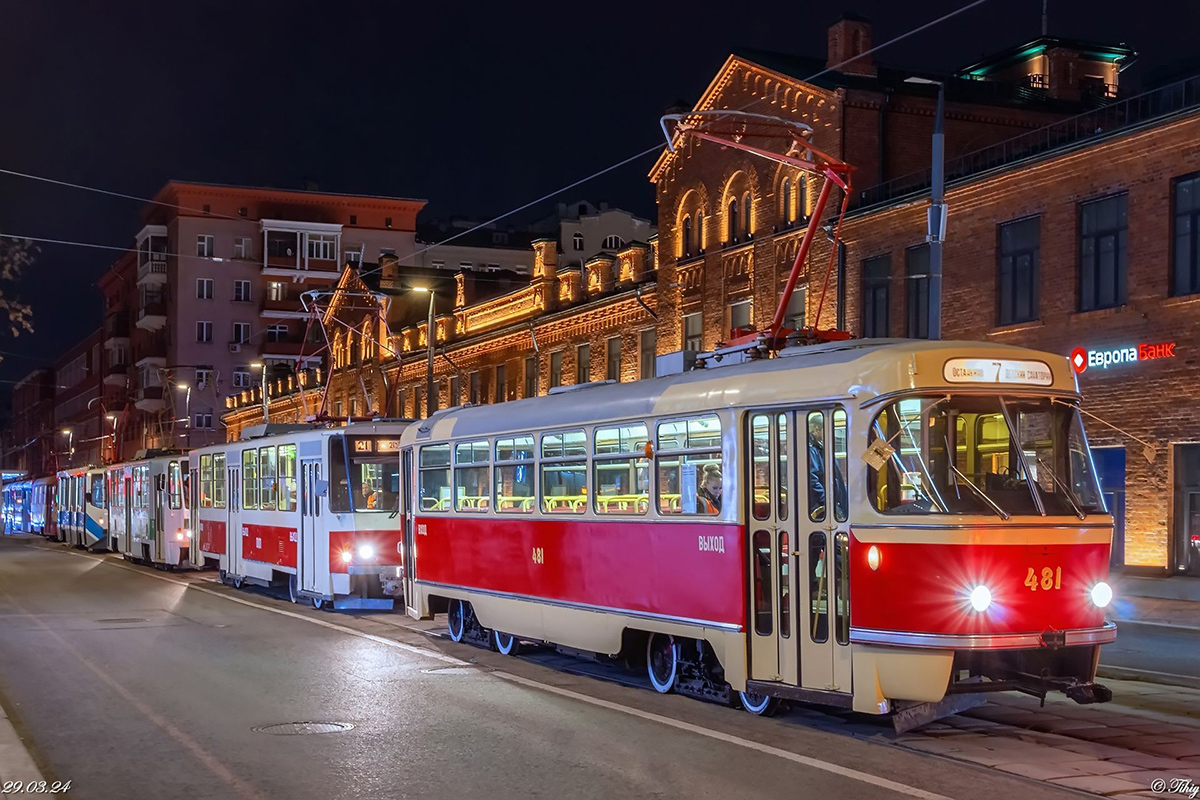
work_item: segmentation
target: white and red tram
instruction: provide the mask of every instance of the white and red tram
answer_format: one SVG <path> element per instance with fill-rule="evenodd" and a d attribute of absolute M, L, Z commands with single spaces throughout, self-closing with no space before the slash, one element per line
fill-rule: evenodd
<path fill-rule="evenodd" d="M 1105 615 L 1111 530 L 1077 408 L 1080 399 L 1073 371 L 1063 356 L 980 343 L 865 340 L 784 349 L 777 357 L 616 385 L 594 384 L 503 405 L 447 409 L 406 430 L 402 438 L 405 485 L 412 500 L 405 513 L 406 605 L 415 618 L 447 613 L 452 638 L 484 637 L 503 652 L 513 652 L 522 638 L 645 661 L 653 687 L 726 700 L 736 691 L 747 710 L 771 714 L 782 700 L 814 701 L 876 714 L 907 710 L 915 720 L 985 691 L 1066 692 L 1081 703 L 1108 700 L 1110 692 L 1094 682 L 1099 647 L 1116 636 Z"/>
<path fill-rule="evenodd" d="M 190 454 L 197 495 L 197 536 L 201 558 L 220 568 L 222 579 L 240 588 L 245 582 L 269 586 L 287 584 L 291 600 L 308 599 L 319 609 L 330 601 L 338 608 L 389 608 L 402 590 L 399 460 L 399 439 L 408 422 L 379 421 L 356 423 L 343 427 L 289 426 L 256 426 L 242 440 L 198 449 Z"/>
<path fill-rule="evenodd" d="M 187 483 L 189 456 L 185 454 L 151 452 L 136 460 L 107 468 L 109 501 L 108 520 L 113 550 L 128 559 L 166 568 L 187 568 L 195 565 L 190 518 L 190 501 Z"/>

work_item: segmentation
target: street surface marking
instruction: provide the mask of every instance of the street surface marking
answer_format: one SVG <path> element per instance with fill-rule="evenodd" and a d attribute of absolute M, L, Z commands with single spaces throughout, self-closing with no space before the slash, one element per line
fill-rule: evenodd
<path fill-rule="evenodd" d="M 832 763 L 826 762 L 723 732 L 685 722 L 501 671 L 493 671 L 491 675 L 510 682 L 664 725 L 726 743 L 752 750 L 922 800 L 951 800 L 948 797 Z M 155 574 L 107 559 L 70 551 L 55 551 L 99 561 L 144 576 L 183 586 L 189 589 L 244 605 L 304 621 L 417 655 L 456 665 L 470 665 L 470 662 L 423 648 L 356 630 L 342 625 L 284 609 L 276 608 L 197 585 L 193 582 Z M 408 626 L 402 626 L 410 630 L 422 632 Z"/>

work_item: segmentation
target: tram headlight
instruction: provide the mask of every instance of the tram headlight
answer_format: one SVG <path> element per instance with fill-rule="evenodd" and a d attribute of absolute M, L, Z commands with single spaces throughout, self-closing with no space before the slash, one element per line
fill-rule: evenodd
<path fill-rule="evenodd" d="M 868 565 L 873 572 L 879 568 L 881 561 L 881 554 L 879 548 L 872 544 L 868 550 L 867 557 Z"/>
<path fill-rule="evenodd" d="M 353 560 L 353 555 L 351 551 L 347 549 L 342 551 L 340 556 L 343 563 L 349 563 Z"/>
<path fill-rule="evenodd" d="M 986 586 L 981 584 L 972 589 L 969 596 L 970 603 L 973 609 L 977 612 L 983 612 L 990 606 L 992 599 L 991 591 Z"/>
<path fill-rule="evenodd" d="M 358 550 L 358 554 L 361 559 L 365 561 L 373 559 L 375 555 L 375 549 L 370 545 L 361 545 Z"/>
<path fill-rule="evenodd" d="M 1100 608 L 1104 608 L 1111 602 L 1113 594 L 1111 588 L 1105 581 L 1100 581 L 1093 586 L 1090 591 L 1090 596 L 1093 603 Z"/>
<path fill-rule="evenodd" d="M 182 531 L 178 531 L 176 535 L 177 540 L 182 541 L 186 538 L 184 532 Z"/>

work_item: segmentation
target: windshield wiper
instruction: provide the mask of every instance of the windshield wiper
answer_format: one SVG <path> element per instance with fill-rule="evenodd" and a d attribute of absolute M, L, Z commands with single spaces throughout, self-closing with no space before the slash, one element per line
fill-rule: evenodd
<path fill-rule="evenodd" d="M 1010 413 L 1007 403 L 1003 397 L 999 397 L 1000 407 L 1007 426 L 1015 455 L 1024 475 L 1025 480 L 1040 516 L 1046 516 L 1046 511 L 1035 480 L 1032 479 L 1028 462 L 1025 455 L 1017 428 Z"/>
<path fill-rule="evenodd" d="M 947 464 L 953 473 L 960 478 L 965 485 L 974 492 L 976 496 L 980 498 L 999 516 L 1004 520 L 1009 520 L 1011 515 L 1001 507 L 983 490 L 977 486 L 953 464 Z"/>
<path fill-rule="evenodd" d="M 1041 458 L 1037 458 L 1037 463 L 1040 467 L 1045 469 L 1051 477 L 1054 483 L 1066 497 L 1080 520 L 1086 519 L 1086 514 L 1082 509 L 1081 505 L 1077 502 L 1073 492 L 1057 475 L 1055 471 Z"/>

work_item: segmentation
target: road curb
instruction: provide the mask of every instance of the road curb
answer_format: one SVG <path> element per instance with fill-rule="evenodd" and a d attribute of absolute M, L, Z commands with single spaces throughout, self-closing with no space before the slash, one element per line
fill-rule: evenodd
<path fill-rule="evenodd" d="M 1138 681 L 1169 686 L 1178 686 L 1196 689 L 1200 689 L 1200 678 L 1191 676 L 1121 667 L 1108 666 L 1101 664 L 1097 670 L 1097 676 L 1103 678 Z"/>
<path fill-rule="evenodd" d="M 1179 632 L 1200 633 L 1200 626 L 1175 624 L 1174 623 L 1142 620 L 1126 619 L 1113 619 L 1112 621 L 1120 627 L 1144 627 L 1169 630 Z"/>
<path fill-rule="evenodd" d="M 0 705 L 0 783 L 11 781 L 35 782 L 45 780 L 30 753 L 18 735 L 4 708 Z M 0 795 L 1 798 L 9 795 Z"/>

